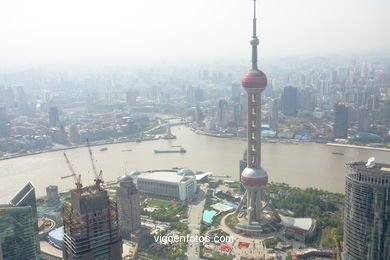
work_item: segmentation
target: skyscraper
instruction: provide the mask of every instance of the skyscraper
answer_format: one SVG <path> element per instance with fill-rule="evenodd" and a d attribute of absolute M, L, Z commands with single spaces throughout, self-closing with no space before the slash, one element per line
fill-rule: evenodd
<path fill-rule="evenodd" d="M 131 106 L 135 106 L 136 105 L 137 91 L 133 90 L 132 90 L 131 89 L 126 92 L 126 99 L 127 105 Z"/>
<path fill-rule="evenodd" d="M 72 143 L 79 143 L 80 141 L 80 136 L 78 126 L 74 124 L 73 124 L 69 126 L 69 138 Z"/>
<path fill-rule="evenodd" d="M 131 234 L 141 226 L 140 211 L 140 202 L 139 193 L 135 185 L 131 176 L 124 175 L 120 180 L 120 186 L 117 194 L 118 214 L 119 218 L 119 222 L 120 232 L 123 239 L 131 240 Z"/>
<path fill-rule="evenodd" d="M 7 112 L 6 106 L 0 106 L 0 138 L 5 137 L 7 136 L 9 131 L 8 130 Z"/>
<path fill-rule="evenodd" d="M 122 242 L 119 233 L 117 207 L 115 202 L 109 199 L 107 191 L 97 185 L 74 189 L 71 192 L 71 206 L 64 206 L 62 211 L 64 229 L 63 250 L 63 256 L 64 260 L 103 259 L 118 260 L 122 259 Z"/>
<path fill-rule="evenodd" d="M 343 249 L 349 257 L 348 260 L 371 260 L 373 259 L 390 260 L 390 164 L 375 163 L 373 158 L 366 163 L 362 162 L 355 162 L 348 165 L 348 173 L 346 179 L 344 214 L 344 243 Z"/>
<path fill-rule="evenodd" d="M 233 83 L 232 86 L 232 99 L 234 103 L 239 103 L 240 101 L 240 85 L 237 83 Z"/>
<path fill-rule="evenodd" d="M 40 251 L 38 231 L 35 189 L 31 183 L 27 183 L 15 196 L 10 202 L 9 204 L 0 205 L 0 259 L 7 260 L 31 260 L 33 259 L 40 260 Z"/>
<path fill-rule="evenodd" d="M 274 131 L 278 132 L 278 111 L 279 113 L 278 101 L 277 99 L 273 99 L 271 102 L 270 125 L 270 129 Z"/>
<path fill-rule="evenodd" d="M 226 100 L 222 99 L 223 100 L 219 100 L 217 108 L 217 126 L 220 130 L 223 129 L 227 128 L 228 120 L 228 104 Z"/>
<path fill-rule="evenodd" d="M 247 100 L 247 166 L 243 171 L 241 175 L 241 183 L 245 186 L 246 190 L 236 212 L 239 212 L 243 207 L 244 200 L 246 203 L 246 219 L 236 225 L 236 229 L 261 232 L 269 222 L 263 212 L 269 204 L 268 203 L 264 191 L 264 187 L 268 181 L 268 174 L 261 166 L 261 94 L 267 85 L 267 78 L 265 74 L 257 68 L 257 47 L 259 43 L 256 33 L 256 2 L 254 1 L 253 35 L 250 43 L 252 47 L 252 68 L 244 77 L 242 81 L 243 86 L 248 95 Z"/>
<path fill-rule="evenodd" d="M 344 139 L 348 137 L 348 108 L 343 104 L 339 103 L 334 105 L 334 120 L 333 133 L 335 138 L 342 138 Z"/>
<path fill-rule="evenodd" d="M 296 116 L 297 114 L 297 88 L 290 86 L 288 86 L 284 88 L 282 95 L 282 111 L 284 115 L 289 116 Z"/>
<path fill-rule="evenodd" d="M 235 103 L 234 106 L 234 121 L 235 125 L 237 128 L 241 126 L 242 126 L 242 104 L 238 103 Z"/>
<path fill-rule="evenodd" d="M 49 108 L 49 125 L 52 127 L 57 126 L 57 123 L 59 119 L 58 110 L 59 109 L 55 106 L 53 106 Z"/>
<path fill-rule="evenodd" d="M 359 130 L 361 132 L 368 132 L 370 128 L 370 115 L 369 111 L 367 107 L 366 107 L 363 106 L 358 109 Z"/>

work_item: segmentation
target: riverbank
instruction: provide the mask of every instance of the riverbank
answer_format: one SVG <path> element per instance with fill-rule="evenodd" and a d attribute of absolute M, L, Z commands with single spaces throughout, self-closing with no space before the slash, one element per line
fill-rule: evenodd
<path fill-rule="evenodd" d="M 388 148 L 373 147 L 369 146 L 363 146 L 347 144 L 333 143 L 327 143 L 327 145 L 332 146 L 342 147 L 351 148 L 361 149 L 372 150 L 388 152 L 390 152 L 390 149 Z"/>
<path fill-rule="evenodd" d="M 190 128 L 194 133 L 198 134 L 217 138 L 221 138 L 239 140 L 245 141 L 248 139 L 245 137 L 240 137 L 234 136 L 231 134 L 212 133 L 201 130 L 192 127 Z M 306 140 L 296 139 L 288 139 L 274 138 L 270 137 L 272 138 L 262 138 L 262 143 L 271 143 L 292 144 L 298 144 L 301 142 L 319 143 L 323 143 L 324 142 Z M 373 150 L 379 151 L 390 152 L 390 148 L 386 148 L 369 146 L 354 145 L 350 144 L 330 143 L 326 143 L 327 145 L 334 146 L 350 148 L 362 149 Z"/>
<path fill-rule="evenodd" d="M 67 147 L 59 148 L 52 148 L 50 149 L 31 152 L 29 152 L 21 154 L 14 154 L 7 156 L 0 157 L 0 161 L 28 156 L 54 152 L 69 150 L 87 147 L 87 144 L 84 144 L 80 145 L 75 145 Z M 125 143 L 131 143 L 149 141 L 160 140 L 160 138 L 148 138 L 146 139 L 125 140 L 118 140 L 107 142 L 100 142 L 90 143 L 91 148 L 92 147 L 99 146 L 103 146 L 107 145 Z"/>
<path fill-rule="evenodd" d="M 212 133 L 190 127 L 192 128 L 190 128 L 194 133 L 198 134 L 217 138 L 233 139 L 234 140 L 246 141 L 248 139 L 245 137 L 241 137 L 235 136 L 231 134 Z M 298 139 L 276 138 L 271 137 L 267 138 L 262 137 L 261 142 L 264 143 L 272 143 L 291 144 L 298 144 L 301 142 L 309 142 L 311 141 L 302 140 Z"/>

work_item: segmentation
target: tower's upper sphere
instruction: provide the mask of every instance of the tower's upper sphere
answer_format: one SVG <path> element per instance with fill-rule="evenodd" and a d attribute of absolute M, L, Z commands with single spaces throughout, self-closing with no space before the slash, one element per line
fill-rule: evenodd
<path fill-rule="evenodd" d="M 259 39 L 257 37 L 253 37 L 251 41 L 250 42 L 250 43 L 253 47 L 255 45 L 256 47 L 259 43 Z"/>
<path fill-rule="evenodd" d="M 265 74 L 261 71 L 257 69 L 252 69 L 243 77 L 242 84 L 245 89 L 259 89 L 263 90 L 266 88 L 267 84 L 267 78 Z"/>
<path fill-rule="evenodd" d="M 248 189 L 249 188 L 255 188 L 265 186 L 268 182 L 268 176 L 267 172 L 263 169 L 259 169 L 249 168 L 248 167 L 243 170 L 241 177 L 241 181 L 244 186 Z"/>

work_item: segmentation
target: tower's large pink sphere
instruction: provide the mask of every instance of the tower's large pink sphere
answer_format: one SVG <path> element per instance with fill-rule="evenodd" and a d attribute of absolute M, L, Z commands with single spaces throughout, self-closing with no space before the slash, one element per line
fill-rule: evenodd
<path fill-rule="evenodd" d="M 247 188 L 256 187 L 260 187 L 265 186 L 268 182 L 268 175 L 264 169 L 245 168 L 242 173 L 241 177 L 241 181 L 243 185 Z"/>
<path fill-rule="evenodd" d="M 259 89 L 263 90 L 266 88 L 267 84 L 267 78 L 265 74 L 262 71 L 258 70 L 251 70 L 243 77 L 242 82 L 242 84 L 244 88 L 253 89 Z"/>

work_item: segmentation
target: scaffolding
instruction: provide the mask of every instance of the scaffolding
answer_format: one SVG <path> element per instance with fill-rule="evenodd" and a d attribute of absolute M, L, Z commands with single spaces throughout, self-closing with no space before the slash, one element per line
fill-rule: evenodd
<path fill-rule="evenodd" d="M 116 202 L 109 199 L 106 191 L 94 186 L 82 188 L 81 193 L 78 191 L 72 191 L 72 207 L 63 207 L 62 211 L 64 228 L 64 242 L 63 253 L 64 259 L 113 259 L 111 260 L 121 259 L 121 239 L 119 233 L 117 206 Z"/>

